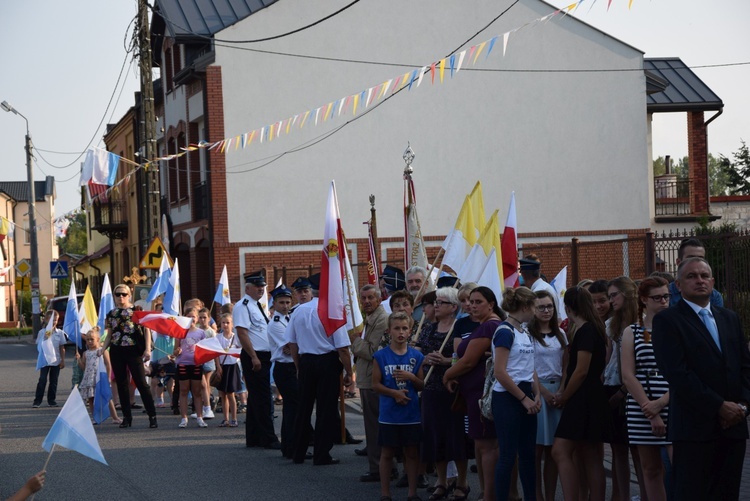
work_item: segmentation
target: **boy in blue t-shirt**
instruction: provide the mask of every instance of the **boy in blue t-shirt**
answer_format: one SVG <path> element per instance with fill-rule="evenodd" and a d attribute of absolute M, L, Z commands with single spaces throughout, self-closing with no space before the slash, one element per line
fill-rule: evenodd
<path fill-rule="evenodd" d="M 397 449 L 402 447 L 409 488 L 408 501 L 421 499 L 417 496 L 418 453 L 421 436 L 421 421 L 420 406 L 417 392 L 424 388 L 424 379 L 422 364 L 424 357 L 419 351 L 408 345 L 413 319 L 404 312 L 390 314 L 386 333 L 390 335 L 390 345 L 375 353 L 372 378 L 373 390 L 380 394 L 379 403 L 379 428 L 378 443 L 381 447 L 381 451 L 379 467 L 380 471 L 382 501 L 390 500 L 390 480 L 392 461 Z"/>

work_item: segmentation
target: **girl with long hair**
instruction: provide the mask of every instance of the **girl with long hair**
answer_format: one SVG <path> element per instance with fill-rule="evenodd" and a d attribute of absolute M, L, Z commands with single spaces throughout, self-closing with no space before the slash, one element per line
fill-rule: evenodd
<path fill-rule="evenodd" d="M 670 298 L 667 281 L 659 277 L 653 277 L 642 280 L 638 288 L 638 322 L 631 325 L 624 330 L 622 341 L 622 372 L 623 380 L 628 389 L 627 412 L 628 437 L 631 445 L 637 447 L 643 475 L 643 482 L 649 501 L 666 501 L 666 494 L 664 482 L 664 469 L 661 457 L 661 447 L 666 445 L 671 457 L 671 443 L 666 440 L 669 398 L 668 383 L 658 370 L 651 342 L 652 320 L 657 313 L 669 307 Z"/>
<path fill-rule="evenodd" d="M 557 466 L 551 455 L 554 437 L 561 415 L 561 410 L 552 404 L 555 394 L 565 388 L 561 384 L 567 365 L 567 338 L 558 325 L 557 318 L 559 317 L 554 300 L 549 292 L 543 290 L 536 292 L 534 317 L 528 325 L 529 331 L 534 341 L 534 359 L 541 396 L 541 409 L 537 417 L 536 446 L 536 499 L 554 501 L 558 478 Z"/>
<path fill-rule="evenodd" d="M 590 293 L 581 287 L 567 289 L 564 300 L 567 315 L 577 326 L 576 334 L 570 346 L 565 388 L 554 396 L 552 404 L 563 409 L 553 445 L 552 455 L 558 466 L 564 497 L 568 501 L 576 501 L 579 497 L 579 479 L 574 458 L 576 453 L 579 463 L 578 467 L 586 469 L 588 486 L 591 501 L 603 501 L 606 490 L 602 443 L 608 440 L 611 434 L 611 419 L 601 377 L 605 365 L 606 347 L 606 335 L 604 325 L 594 309 Z"/>

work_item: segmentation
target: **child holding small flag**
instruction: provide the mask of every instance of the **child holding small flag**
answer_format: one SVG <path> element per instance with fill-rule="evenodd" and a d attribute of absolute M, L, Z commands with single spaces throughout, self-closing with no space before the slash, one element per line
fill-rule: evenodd
<path fill-rule="evenodd" d="M 49 377 L 49 385 L 47 395 L 47 402 L 50 407 L 57 407 L 56 398 L 57 387 L 60 370 L 65 367 L 65 348 L 66 336 L 64 332 L 56 327 L 59 316 L 57 310 L 49 310 L 45 315 L 45 327 L 38 332 L 37 343 L 40 352 L 36 366 L 40 374 L 32 407 L 36 408 L 40 407 Z"/>
<path fill-rule="evenodd" d="M 390 501 L 390 478 L 393 458 L 397 449 L 402 447 L 408 479 L 408 500 L 420 499 L 416 493 L 419 462 L 418 454 L 421 437 L 421 419 L 420 406 L 417 392 L 424 388 L 424 378 L 422 364 L 424 357 L 419 351 L 408 345 L 412 327 L 413 320 L 405 311 L 390 314 L 387 333 L 392 341 L 389 346 L 375 352 L 372 378 L 373 390 L 380 395 L 379 426 L 378 443 L 381 447 L 380 464 L 381 500 Z"/>
<path fill-rule="evenodd" d="M 76 350 L 76 359 L 78 367 L 84 372 L 78 388 L 82 398 L 93 414 L 94 407 L 94 403 L 97 381 L 98 359 L 102 356 L 107 375 L 106 382 L 108 384 L 111 373 L 111 365 L 108 351 L 98 352 L 101 345 L 100 338 L 100 328 L 97 326 L 84 335 L 87 349 L 82 357 Z M 118 418 L 114 403 L 110 398 L 107 404 L 114 424 L 120 424 L 122 420 Z"/>

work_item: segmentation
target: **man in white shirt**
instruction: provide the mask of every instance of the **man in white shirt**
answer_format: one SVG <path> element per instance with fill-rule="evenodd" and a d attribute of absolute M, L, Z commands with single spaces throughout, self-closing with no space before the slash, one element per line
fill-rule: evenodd
<path fill-rule="evenodd" d="M 299 305 L 291 317 L 286 332 L 286 340 L 290 346 L 293 359 L 298 371 L 300 403 L 296 418 L 293 457 L 293 462 L 298 465 L 304 462 L 310 437 L 310 423 L 313 407 L 316 407 L 316 428 L 314 436 L 314 448 L 313 465 L 326 465 L 339 464 L 339 460 L 331 457 L 330 453 L 338 431 L 338 413 L 337 406 L 340 387 L 340 374 L 344 371 L 344 385 L 351 385 L 352 369 L 349 348 L 350 342 L 345 326 L 338 329 L 331 336 L 327 336 L 318 313 L 317 283 L 313 283 L 313 299 L 306 303 Z"/>
<path fill-rule="evenodd" d="M 246 275 L 245 294 L 233 309 L 233 321 L 237 332 L 237 336 L 243 348 L 240 359 L 248 393 L 248 401 L 246 425 L 246 447 L 261 447 L 277 450 L 282 448 L 274 431 L 270 381 L 271 353 L 267 330 L 269 319 L 260 301 L 265 291 L 266 282 L 262 270 Z"/>
<path fill-rule="evenodd" d="M 47 394 L 47 402 L 50 407 L 57 407 L 56 394 L 60 370 L 65 367 L 65 343 L 67 339 L 65 334 L 62 330 L 55 328 L 47 332 L 47 325 L 49 325 L 50 317 L 54 315 L 54 325 L 56 325 L 59 317 L 58 312 L 54 310 L 49 310 L 45 316 L 45 327 L 40 330 L 38 334 L 37 341 L 38 346 L 45 342 L 52 347 L 52 350 L 48 350 L 50 355 L 54 354 L 54 359 L 46 358 L 45 365 L 40 368 L 40 374 L 32 407 L 36 408 L 40 407 L 43 397 L 48 378 L 49 378 L 49 386 Z M 45 353 L 41 353 L 39 357 L 45 357 Z"/>

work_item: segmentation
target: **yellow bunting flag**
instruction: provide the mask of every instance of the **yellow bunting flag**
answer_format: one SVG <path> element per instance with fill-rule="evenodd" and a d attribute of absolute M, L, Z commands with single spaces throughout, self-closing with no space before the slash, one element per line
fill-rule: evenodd
<path fill-rule="evenodd" d="M 475 55 L 474 58 L 473 64 L 475 64 L 479 56 L 483 50 L 486 44 L 486 42 L 482 42 L 478 47 Z"/>
<path fill-rule="evenodd" d="M 440 62 L 439 73 L 440 71 L 440 82 L 443 83 L 444 78 L 445 62 L 445 58 L 443 58 Z"/>
<path fill-rule="evenodd" d="M 356 115 L 356 112 L 359 100 L 359 94 L 355 94 L 353 98 L 353 113 L 352 111 L 353 116 Z"/>

